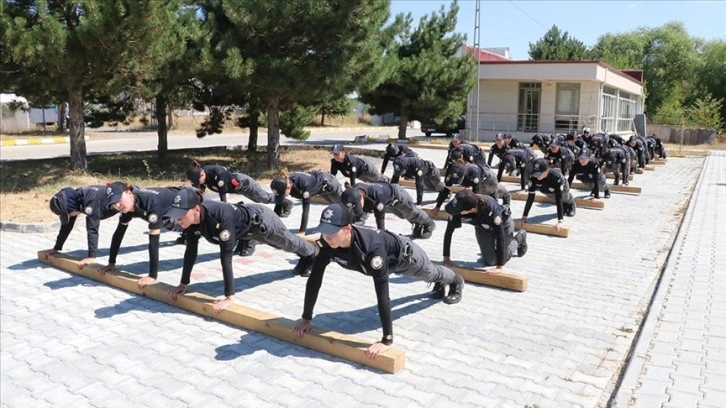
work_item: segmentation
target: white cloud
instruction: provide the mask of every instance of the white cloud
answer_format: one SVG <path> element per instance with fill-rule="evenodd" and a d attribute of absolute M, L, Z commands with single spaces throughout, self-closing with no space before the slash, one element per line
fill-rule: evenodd
<path fill-rule="evenodd" d="M 628 9 L 632 9 L 640 6 L 642 4 L 638 2 L 634 2 L 636 3 L 629 3 L 627 6 Z"/>

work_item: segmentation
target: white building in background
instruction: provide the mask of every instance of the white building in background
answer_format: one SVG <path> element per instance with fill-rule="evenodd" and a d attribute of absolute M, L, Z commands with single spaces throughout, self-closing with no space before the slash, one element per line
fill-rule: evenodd
<path fill-rule="evenodd" d="M 502 55 L 482 49 L 480 56 L 478 113 L 476 109 L 475 87 L 470 95 L 466 119 L 467 138 L 475 140 L 492 140 L 495 134 L 501 132 L 513 133 L 521 140 L 527 140 L 536 133 L 561 133 L 589 126 L 592 132 L 616 133 L 626 135 L 634 133 L 632 124 L 634 116 L 644 112 L 643 100 L 642 71 L 625 71 L 616 69 L 600 61 L 512 61 Z M 478 118 L 478 134 L 475 130 Z"/>
<path fill-rule="evenodd" d="M 11 94 L 4 94 L 0 93 L 0 133 L 10 133 L 26 131 L 30 129 L 30 117 L 28 109 L 28 103 L 25 98 Z M 20 108 L 14 109 L 10 106 L 14 103 L 19 103 L 23 105 L 24 109 Z"/>

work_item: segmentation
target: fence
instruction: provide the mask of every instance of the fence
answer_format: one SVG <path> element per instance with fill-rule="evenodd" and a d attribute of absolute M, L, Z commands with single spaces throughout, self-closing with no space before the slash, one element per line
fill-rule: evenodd
<path fill-rule="evenodd" d="M 680 126 L 647 124 L 647 135 L 655 135 L 660 138 L 663 142 L 681 144 L 681 132 L 683 129 L 683 138 L 682 143 L 686 145 L 695 145 L 707 143 L 711 144 L 715 142 L 718 134 L 714 129 L 705 129 L 683 128 Z"/>

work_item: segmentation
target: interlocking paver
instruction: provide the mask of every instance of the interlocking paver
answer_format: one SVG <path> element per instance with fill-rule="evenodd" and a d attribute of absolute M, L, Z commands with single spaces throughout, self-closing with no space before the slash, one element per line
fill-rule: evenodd
<path fill-rule="evenodd" d="M 100 390 L 106 381 L 115 388 L 114 403 L 129 406 L 299 406 L 303 407 L 458 406 L 596 406 L 608 400 L 675 234 L 679 210 L 687 200 L 701 168 L 703 158 L 670 159 L 668 165 L 638 177 L 634 183 L 643 187 L 641 196 L 613 195 L 604 211 L 579 210 L 576 217 L 565 221 L 573 230 L 568 240 L 529 234 L 529 255 L 511 260 L 510 267 L 529 276 L 529 291 L 518 293 L 468 284 L 461 304 L 450 306 L 425 298 L 429 289 L 422 283 L 394 277 L 391 286 L 396 344 L 407 351 L 406 369 L 393 376 L 182 311 L 160 303 L 73 276 L 35 261 L 35 251 L 52 247 L 56 233 L 29 234 L 3 233 L 0 237 L 1 264 L 0 277 L 1 349 L 2 367 L 2 405 L 7 407 L 50 406 L 56 395 L 65 395 L 82 405 L 111 406 Z M 262 245 L 250 262 L 235 263 L 236 302 L 295 320 L 301 314 L 305 279 L 288 277 L 297 257 Z M 371 279 L 331 265 L 326 274 L 316 309 L 315 325 L 373 340 L 381 336 Z M 217 296 L 223 291 L 216 247 L 202 243 L 190 290 Z M 141 276 L 148 271 L 145 226 L 134 220 L 127 231 L 118 266 Z M 171 244 L 177 234 L 163 233 L 159 280 L 174 285 L 178 283 L 184 247 Z M 451 252 L 456 260 L 475 262 L 479 255 L 471 249 L 475 234 L 469 226 L 457 230 Z M 675 317 L 669 333 L 680 333 L 693 326 L 704 326 L 705 338 L 722 332 L 710 317 L 688 322 Z M 419 242 L 433 260 L 440 260 L 445 222 L 438 221 L 434 238 Z M 85 232 L 80 225 L 71 234 L 65 248 L 81 253 L 85 245 Z M 106 254 L 116 219 L 103 221 L 99 245 Z M 408 222 L 387 216 L 388 230 L 410 235 Z M 45 379 L 48 400 L 37 398 L 30 390 L 36 377 Z M 693 336 L 673 338 L 672 334 L 663 339 L 691 353 Z M 680 354 L 670 353 L 670 360 L 657 365 L 658 353 L 648 358 L 654 366 L 675 369 Z M 702 262 L 708 240 L 690 246 L 691 258 Z M 443 165 L 445 151 L 419 150 L 423 157 Z M 726 310 L 726 304 L 702 301 L 694 314 L 706 310 Z M 553 207 L 537 204 L 530 215 L 546 219 Z M 655 389 L 640 387 L 631 399 L 657 397 Z M 285 225 L 296 229 L 301 218 L 298 205 Z M 694 293 L 683 289 L 681 299 L 681 318 Z M 688 279 L 698 289 L 712 288 L 708 279 Z M 608 262 L 589 262 L 603 257 L 601 242 L 607 242 Z M 520 216 L 525 203 L 512 202 L 513 215 Z M 323 206 L 313 204 L 310 219 L 316 220 Z M 663 395 L 672 383 L 668 378 L 657 390 Z M 705 357 L 713 350 L 708 341 L 702 350 Z M 423 198 L 430 203 L 437 195 L 428 191 Z M 705 366 L 715 378 L 722 369 Z M 555 260 L 546 254 L 562 254 Z M 686 269 L 695 263 L 681 262 Z M 684 375 L 693 372 L 683 366 Z M 715 226 L 710 237 L 718 236 Z"/>

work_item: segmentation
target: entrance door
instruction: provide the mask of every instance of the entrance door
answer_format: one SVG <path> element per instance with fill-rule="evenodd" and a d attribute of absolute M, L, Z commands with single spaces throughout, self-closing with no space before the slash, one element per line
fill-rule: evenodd
<path fill-rule="evenodd" d="M 538 83 L 520 83 L 517 131 L 537 133 L 538 129 L 540 111 L 541 91 L 541 83 L 537 82 Z"/>

